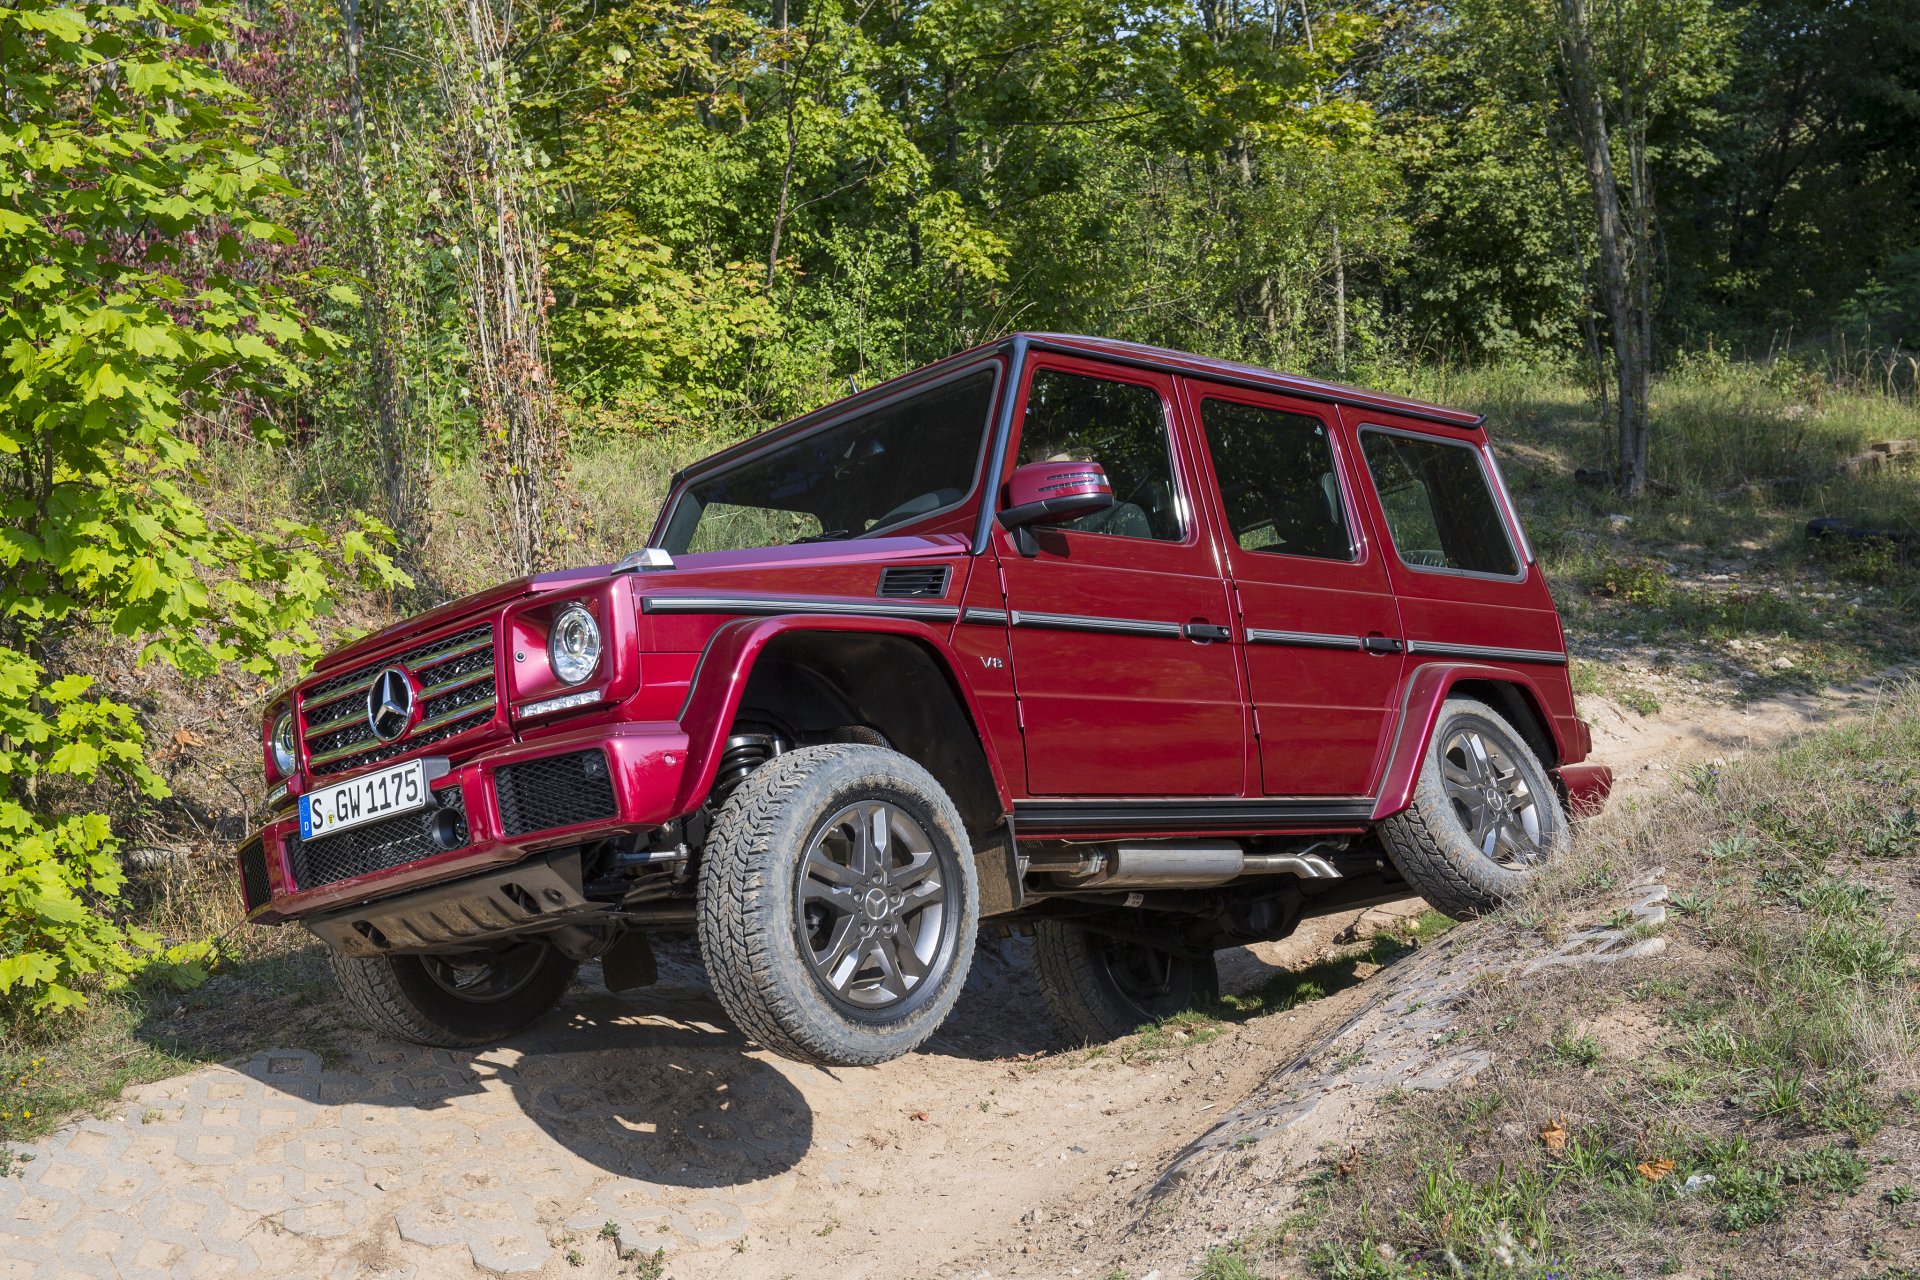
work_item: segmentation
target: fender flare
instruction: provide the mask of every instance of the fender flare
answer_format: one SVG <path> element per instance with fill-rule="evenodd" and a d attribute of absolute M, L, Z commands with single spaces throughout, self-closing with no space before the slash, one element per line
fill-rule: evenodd
<path fill-rule="evenodd" d="M 982 728 L 985 721 L 973 691 L 958 675 L 962 665 L 947 638 L 928 624 L 908 619 L 830 614 L 784 614 L 740 618 L 721 624 L 710 637 L 697 668 L 679 719 L 688 740 L 688 755 L 674 811 L 684 814 L 695 810 L 712 789 L 727 733 L 739 709 L 757 660 L 771 642 L 783 634 L 799 631 L 894 635 L 924 647 L 951 682 L 983 756 L 1003 817 L 1012 812 L 1012 795 Z"/>
<path fill-rule="evenodd" d="M 1552 743 L 1555 759 L 1541 762 L 1552 774 L 1571 755 L 1557 719 L 1547 712 L 1548 704 L 1533 679 L 1510 668 L 1462 663 L 1423 663 L 1410 674 L 1403 689 L 1401 712 L 1371 819 L 1375 822 L 1406 809 L 1411 803 L 1441 709 L 1452 689 L 1462 682 L 1483 682 L 1510 685 L 1528 702 L 1541 729 Z"/>

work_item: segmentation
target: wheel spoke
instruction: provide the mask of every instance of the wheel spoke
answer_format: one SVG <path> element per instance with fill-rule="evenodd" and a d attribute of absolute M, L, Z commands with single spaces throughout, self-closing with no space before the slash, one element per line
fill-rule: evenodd
<path fill-rule="evenodd" d="M 913 941 L 907 934 L 903 933 L 893 940 L 892 952 L 900 970 L 904 976 L 917 982 L 929 975 L 929 967 L 920 957 Z"/>
<path fill-rule="evenodd" d="M 870 874 L 884 873 L 891 859 L 891 810 L 886 804 L 874 804 L 865 816 L 865 833 L 869 859 L 865 870 Z"/>
<path fill-rule="evenodd" d="M 822 902 L 841 915 L 847 915 L 857 910 L 858 904 L 854 890 L 846 886 L 830 883 L 810 875 L 802 880 L 801 897 L 803 902 Z"/>
<path fill-rule="evenodd" d="M 1468 756 L 1472 763 L 1471 767 L 1477 780 L 1486 783 L 1497 781 L 1498 770 L 1489 758 L 1486 745 L 1482 737 L 1476 733 L 1467 734 L 1465 739 L 1468 749 Z"/>
<path fill-rule="evenodd" d="M 895 889 L 920 889 L 938 869 L 937 859 L 930 850 L 913 852 L 906 866 L 893 869 L 888 876 L 888 882 Z M 933 885 L 937 890 L 937 880 Z"/>
<path fill-rule="evenodd" d="M 810 882 L 816 882 L 848 889 L 858 886 L 863 881 L 855 869 L 837 862 L 817 845 L 809 853 L 805 864 L 806 879 Z"/>
<path fill-rule="evenodd" d="M 843 992 L 860 966 L 859 953 L 863 937 L 853 917 L 842 917 L 835 925 L 826 947 L 814 956 L 818 970 L 834 990 Z"/>
<path fill-rule="evenodd" d="M 895 999 L 904 997 L 908 992 L 908 983 L 901 967 L 900 952 L 906 949 L 901 947 L 897 937 L 880 936 L 873 941 L 871 953 L 880 971 L 879 982 L 882 990 Z"/>

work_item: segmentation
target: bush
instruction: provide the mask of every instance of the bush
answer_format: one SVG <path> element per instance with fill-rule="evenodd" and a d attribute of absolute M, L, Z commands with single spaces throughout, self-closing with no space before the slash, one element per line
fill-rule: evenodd
<path fill-rule="evenodd" d="M 231 662 L 264 677 L 318 646 L 313 621 L 342 573 L 372 585 L 399 581 L 370 521 L 334 531 L 282 520 L 264 537 L 216 521 L 188 495 L 199 458 L 182 425 L 264 400 L 310 381 L 309 366 L 340 348 L 338 337 L 308 324 L 292 300 L 260 281 L 260 263 L 293 237 L 267 217 L 271 204 L 292 194 L 275 161 L 247 141 L 257 123 L 250 101 L 215 71 L 203 51 L 234 37 L 227 9 L 217 2 L 177 9 L 159 1 L 24 0 L 0 9 L 0 90 L 13 107 L 0 121 L 0 183 L 11 195 L 0 215 L 0 349 L 7 361 L 0 397 L 0 452 L 13 460 L 0 477 L 0 825 L 0 1015 L 82 1005 L 87 992 L 156 968 L 191 982 L 205 942 L 168 946 L 115 915 L 124 880 L 103 798 L 163 796 L 132 709 L 97 695 L 90 677 L 57 671 L 60 652 L 77 636 L 108 631 L 140 642 L 143 658 L 204 676 Z"/>

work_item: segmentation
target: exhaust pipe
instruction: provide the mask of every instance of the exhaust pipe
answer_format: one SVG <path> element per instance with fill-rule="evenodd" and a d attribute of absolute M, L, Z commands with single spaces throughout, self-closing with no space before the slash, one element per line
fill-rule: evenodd
<path fill-rule="evenodd" d="M 1247 875 L 1290 874 L 1303 879 L 1339 879 L 1339 873 L 1325 858 L 1311 852 L 1248 855 L 1236 841 L 1219 841 L 1120 843 L 1088 852 L 1076 867 L 1055 871 L 1055 882 L 1060 888 L 1083 890 L 1147 888 L 1204 888 L 1218 886 Z"/>

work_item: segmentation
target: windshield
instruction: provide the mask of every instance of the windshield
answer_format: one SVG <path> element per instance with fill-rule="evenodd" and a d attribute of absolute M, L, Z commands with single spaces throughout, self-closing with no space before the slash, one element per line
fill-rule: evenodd
<path fill-rule="evenodd" d="M 666 551 L 674 555 L 861 537 L 899 529 L 955 507 L 971 492 L 985 439 L 995 375 L 990 367 L 810 432 L 691 483 L 674 506 L 662 540 Z"/>

